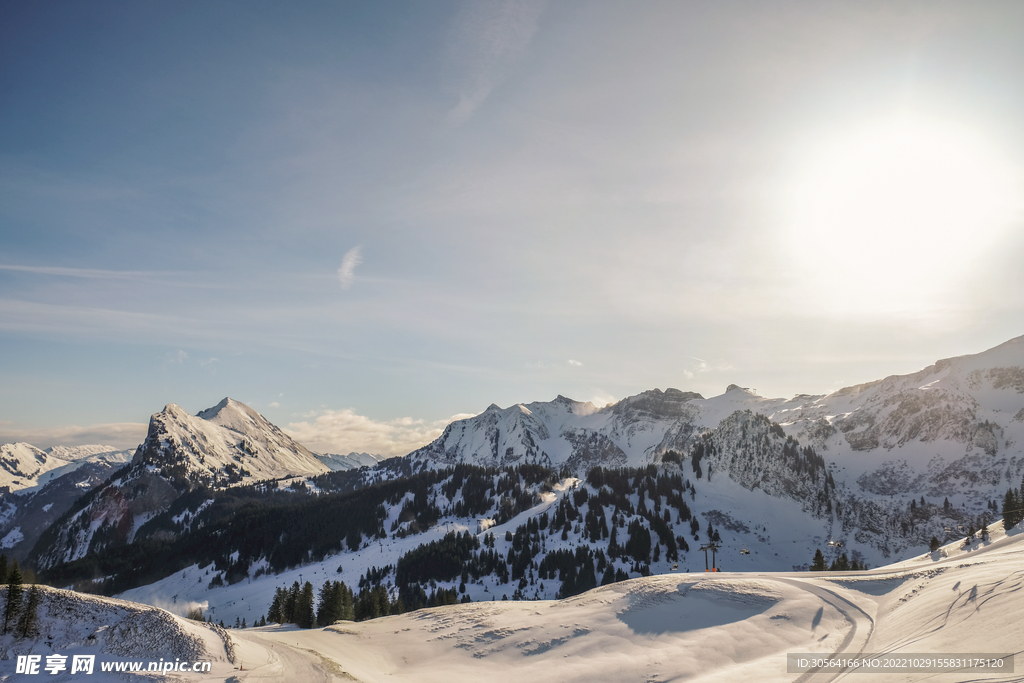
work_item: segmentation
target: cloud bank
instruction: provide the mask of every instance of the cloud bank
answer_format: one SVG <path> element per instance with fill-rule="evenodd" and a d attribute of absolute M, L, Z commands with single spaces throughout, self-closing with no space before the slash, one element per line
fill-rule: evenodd
<path fill-rule="evenodd" d="M 460 413 L 445 419 L 432 421 L 407 417 L 386 421 L 376 421 L 368 417 L 356 414 L 351 408 L 339 410 L 325 410 L 313 420 L 289 423 L 284 430 L 300 443 L 314 451 L 326 453 L 346 454 L 352 452 L 363 452 L 386 456 L 402 456 L 437 439 L 449 423 L 474 416 L 468 413 Z"/>
<path fill-rule="evenodd" d="M 55 446 L 107 445 L 124 450 L 134 449 L 145 440 L 148 428 L 147 423 L 109 423 L 86 426 L 70 426 L 54 428 L 22 428 L 0 424 L 0 443 L 28 443 L 38 448 L 43 449 Z"/>

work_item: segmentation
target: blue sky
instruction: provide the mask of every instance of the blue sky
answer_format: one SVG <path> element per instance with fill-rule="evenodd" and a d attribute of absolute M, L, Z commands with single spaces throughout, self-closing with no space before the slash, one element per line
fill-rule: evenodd
<path fill-rule="evenodd" d="M 14 2 L 0 12 L 0 442 L 138 444 L 148 416 L 172 401 L 195 413 L 228 395 L 249 404 L 317 450 L 400 453 L 431 438 L 453 416 L 561 395 L 602 403 L 660 386 L 718 395 L 732 382 L 771 396 L 817 393 L 920 368 L 939 358 L 981 351 L 1024 332 L 1024 235 L 1021 206 L 1024 171 L 1024 7 L 1020 3 L 438 2 L 423 3 L 267 2 Z"/>

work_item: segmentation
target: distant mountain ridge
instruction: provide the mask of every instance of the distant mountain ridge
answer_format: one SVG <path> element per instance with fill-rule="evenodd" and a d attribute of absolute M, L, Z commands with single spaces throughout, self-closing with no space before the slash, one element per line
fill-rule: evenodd
<path fill-rule="evenodd" d="M 438 439 L 407 457 L 431 466 L 446 466 L 462 462 L 488 466 L 535 463 L 583 474 L 592 466 L 640 466 L 659 462 L 671 450 L 688 456 L 703 433 L 714 429 L 739 410 L 763 415 L 803 442 L 813 446 L 837 466 L 836 477 L 855 492 L 883 495 L 895 493 L 935 496 L 965 496 L 972 504 L 988 501 L 999 486 L 1018 485 L 1024 466 L 1024 337 L 1018 337 L 985 352 L 941 360 L 918 372 L 847 387 L 827 395 L 802 395 L 789 399 L 766 398 L 733 384 L 721 395 L 709 398 L 675 389 L 645 391 L 603 408 L 559 396 L 552 401 L 519 404 L 503 409 L 493 404 L 476 417 L 451 423 Z"/>
<path fill-rule="evenodd" d="M 7 482 L 0 487 L 0 548 L 10 556 L 24 560 L 42 532 L 62 515 L 77 499 L 102 482 L 131 459 L 131 452 L 100 445 L 70 447 L 58 446 L 42 450 L 28 444 L 17 443 L 0 445 L 0 481 Z"/>
<path fill-rule="evenodd" d="M 14 443 L 12 444 L 0 444 L 0 488 L 15 492 L 36 487 L 49 481 L 90 461 L 127 462 L 130 457 L 130 452 L 117 449 L 111 446 L 94 445 L 73 447 L 57 446 L 43 450 L 26 443 Z"/>
<path fill-rule="evenodd" d="M 331 454 L 322 454 L 314 453 L 315 457 L 332 471 L 345 471 L 355 469 L 362 467 L 374 467 L 387 458 L 384 456 L 365 453 L 358 453 L 352 452 L 347 455 Z"/>

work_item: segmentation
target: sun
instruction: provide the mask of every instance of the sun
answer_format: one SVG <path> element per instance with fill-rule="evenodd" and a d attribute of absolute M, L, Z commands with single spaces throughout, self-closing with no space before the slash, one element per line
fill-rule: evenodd
<path fill-rule="evenodd" d="M 805 146 L 787 195 L 784 223 L 788 247 L 800 279 L 843 307 L 898 311 L 936 305 L 961 278 L 984 269 L 983 259 L 1006 231 L 1020 208 L 1019 179 L 1014 169 L 984 135 L 965 126 L 906 114 L 873 121 L 820 137 Z"/>

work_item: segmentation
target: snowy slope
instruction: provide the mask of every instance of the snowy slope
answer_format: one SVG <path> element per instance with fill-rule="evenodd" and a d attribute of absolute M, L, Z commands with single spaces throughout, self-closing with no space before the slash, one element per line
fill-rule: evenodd
<path fill-rule="evenodd" d="M 38 634 L 21 639 L 12 634 L 0 635 L 0 680 L 26 680 L 26 676 L 15 673 L 18 655 L 42 655 L 40 670 L 45 666 L 47 656 L 56 654 L 66 656 L 67 671 L 53 675 L 41 670 L 38 675 L 54 681 L 78 680 L 85 676 L 94 681 L 131 680 L 126 675 L 100 672 L 101 663 L 127 661 L 166 661 L 211 662 L 211 675 L 223 680 L 235 667 L 230 658 L 234 651 L 234 645 L 229 634 L 220 629 L 177 617 L 163 610 L 110 598 L 101 598 L 41 586 L 41 599 L 37 610 Z M 70 673 L 71 658 L 76 655 L 92 655 L 96 657 L 93 674 Z M 162 676 L 135 676 L 134 680 L 148 680 Z M 0 598 L 0 605 L 6 606 L 6 590 Z M 187 675 L 184 680 L 195 680 L 200 677 Z M 28 587 L 26 588 L 22 604 L 26 604 Z"/>
<path fill-rule="evenodd" d="M 635 681 L 830 681 L 846 677 L 841 671 L 804 676 L 787 672 L 787 652 L 904 655 L 909 654 L 1021 653 L 1024 625 L 1006 617 L 1024 613 L 1024 577 L 1019 570 L 1024 557 L 1024 534 L 995 539 L 974 555 L 913 566 L 892 566 L 864 573 L 763 573 L 673 574 L 637 579 L 600 588 L 565 601 L 488 602 L 437 608 L 397 616 L 306 631 L 274 626 L 233 632 L 248 663 L 238 681 L 285 681 L 298 670 L 359 680 L 455 683 L 484 680 L 577 681 L 617 683 Z M 896 673 L 863 675 L 856 680 L 909 681 L 1018 680 L 1005 675 L 953 672 L 940 674 Z"/>
<path fill-rule="evenodd" d="M 220 631 L 128 602 L 46 589 L 42 618 L 44 638 L 17 641 L 11 636 L 0 637 L 0 647 L 10 658 L 0 662 L 0 680 L 15 680 L 14 663 L 17 654 L 96 654 L 99 660 L 210 659 L 215 669 L 208 675 L 181 675 L 182 680 L 255 682 L 321 680 L 395 681 L 457 683 L 484 680 L 631 682 L 692 680 L 754 682 L 831 681 L 845 678 L 849 673 L 827 672 L 806 676 L 787 672 L 787 653 L 913 654 L 1021 653 L 1024 625 L 1007 617 L 1024 613 L 1024 532 L 1019 527 L 1007 534 L 995 523 L 988 542 L 954 543 L 938 552 L 867 572 L 772 572 L 670 573 L 613 584 L 564 601 L 484 601 L 305 631 L 281 626 Z M 881 682 L 910 681 L 1016 680 L 1012 675 L 953 672 L 941 674 L 867 674 L 854 678 Z M 232 622 L 244 598 L 240 593 L 235 605 L 218 608 L 214 616 Z M 180 595 L 171 608 L 182 612 L 196 604 Z M 322 580 L 320 570 L 307 566 L 304 580 Z M 90 680 L 123 680 L 97 673 Z"/>

